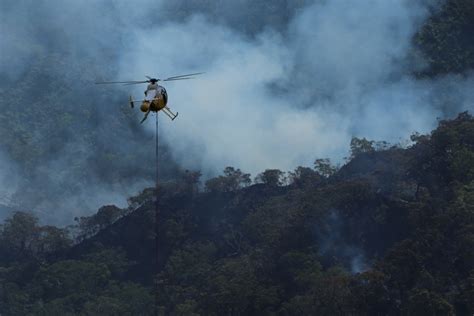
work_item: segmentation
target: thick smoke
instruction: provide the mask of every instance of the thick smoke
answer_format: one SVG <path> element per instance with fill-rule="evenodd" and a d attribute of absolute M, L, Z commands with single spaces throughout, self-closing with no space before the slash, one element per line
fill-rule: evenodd
<path fill-rule="evenodd" d="M 117 204 L 125 207 L 127 197 L 150 185 L 153 172 L 145 161 L 153 155 L 153 150 L 143 145 L 153 138 L 140 130 L 138 124 L 132 125 L 138 119 L 126 106 L 126 93 L 114 87 L 100 90 L 93 81 L 117 77 L 116 65 L 129 40 L 129 28 L 136 28 L 136 21 L 153 17 L 154 13 L 147 10 L 155 1 L 137 1 L 133 3 L 112 1 L 7 1 L 0 2 L 0 66 L 3 74 L 0 80 L 0 128 L 2 132 L 0 146 L 0 198 L 0 204 L 7 204 L 23 210 L 34 210 L 46 222 L 57 224 L 71 223 L 73 217 L 92 213 L 103 204 Z"/>
<path fill-rule="evenodd" d="M 291 169 L 298 165 L 311 165 L 315 158 L 328 157 L 340 162 L 346 154 L 352 136 L 396 142 L 404 140 L 413 132 L 427 132 L 436 125 L 436 119 L 472 108 L 472 80 L 451 76 L 434 81 L 413 79 L 412 72 L 425 64 L 412 44 L 412 37 L 429 15 L 430 9 L 423 1 L 383 1 L 367 0 L 350 3 L 342 0 L 326 1 L 275 1 L 271 7 L 264 1 L 215 2 L 185 1 L 58 1 L 37 2 L 25 1 L 2 1 L 0 9 L 0 53 L 2 110 L 18 97 L 10 94 L 22 84 L 38 87 L 34 95 L 44 104 L 52 100 L 72 116 L 67 136 L 51 138 L 41 125 L 36 128 L 34 139 L 40 148 L 50 148 L 28 171 L 9 148 L 0 144 L 1 162 L 15 170 L 16 177 L 7 176 L 16 185 L 2 184 L 0 189 L 27 186 L 31 189 L 15 195 L 25 201 L 34 195 L 27 205 L 44 211 L 63 222 L 106 203 L 124 204 L 127 196 L 152 182 L 152 150 L 153 124 L 151 119 L 143 128 L 137 124 L 141 115 L 126 108 L 127 93 L 142 96 L 144 87 L 101 87 L 92 85 L 95 80 L 138 80 L 147 75 L 161 77 L 206 70 L 205 75 L 195 80 L 166 83 L 170 107 L 181 115 L 172 123 L 162 116 L 160 133 L 169 153 L 183 168 L 201 169 L 208 176 L 215 175 L 229 164 L 255 174 L 266 168 Z M 91 112 L 87 120 L 75 121 L 82 110 Z M 24 82 L 24 75 L 45 79 L 40 82 Z M 51 88 L 50 81 L 63 83 L 60 87 Z M 99 136 L 89 137 L 87 131 L 96 131 Z M 30 121 L 25 121 L 25 126 L 35 127 Z M 113 163 L 103 163 L 112 155 Z M 107 127 L 124 126 L 119 130 Z M 23 95 L 22 103 L 30 100 Z"/>
<path fill-rule="evenodd" d="M 133 38 L 135 49 L 124 57 L 123 75 L 133 68 L 137 75 L 155 69 L 164 74 L 173 74 L 181 69 L 206 70 L 207 74 L 198 80 L 191 82 L 169 84 L 170 104 L 183 113 L 178 122 L 166 128 L 165 137 L 174 150 L 175 158 L 186 166 L 201 169 L 213 175 L 227 165 L 235 165 L 253 173 L 269 168 L 290 169 L 298 165 L 310 165 L 316 157 L 330 157 L 339 162 L 346 154 L 350 139 L 354 136 L 385 140 L 396 143 L 405 140 L 414 132 L 427 132 L 436 125 L 436 118 L 459 111 L 460 107 L 453 109 L 451 103 L 442 103 L 442 88 L 448 79 L 441 79 L 437 82 L 414 80 L 412 72 L 423 67 L 423 62 L 412 45 L 412 38 L 429 15 L 430 9 L 421 1 L 359 1 L 357 5 L 340 0 L 315 2 L 290 19 L 283 32 L 269 27 L 250 38 L 238 30 L 215 22 L 210 17 L 195 15 L 179 23 L 171 23 L 154 27 L 149 33 L 137 32 Z M 457 89 L 464 85 L 464 91 L 470 91 L 466 81 L 450 80 Z M 157 57 L 157 65 L 150 61 L 149 55 Z"/>

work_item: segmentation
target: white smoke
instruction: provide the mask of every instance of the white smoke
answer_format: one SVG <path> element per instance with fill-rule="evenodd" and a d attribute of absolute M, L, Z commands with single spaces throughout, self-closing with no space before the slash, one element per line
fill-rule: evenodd
<path fill-rule="evenodd" d="M 18 176 L 17 176 L 19 172 L 18 168 L 15 163 L 10 160 L 5 154 L 0 151 L 0 204 L 6 205 L 11 203 L 11 198 L 17 189 L 19 181 Z"/>
<path fill-rule="evenodd" d="M 124 56 L 122 67 L 123 77 L 131 71 L 139 77 L 145 74 L 164 76 L 196 71 L 208 71 L 205 75 L 196 80 L 167 84 L 171 107 L 182 114 L 173 124 L 165 123 L 162 135 L 173 149 L 176 159 L 188 168 L 199 168 L 210 174 L 217 173 L 228 165 L 233 165 L 255 174 L 266 168 L 291 169 L 298 165 L 309 165 L 318 157 L 329 157 L 339 162 L 347 153 L 350 140 L 354 136 L 396 142 L 406 140 L 412 132 L 427 132 L 436 126 L 436 118 L 443 116 L 443 111 L 434 105 L 439 102 L 439 90 L 435 89 L 436 82 L 416 80 L 411 75 L 414 68 L 423 66 L 422 62 L 412 57 L 417 54 L 412 45 L 412 38 L 430 13 L 422 1 L 360 1 L 356 4 L 341 0 L 329 1 L 318 1 L 295 16 L 283 34 L 267 29 L 253 38 L 249 38 L 234 30 L 214 23 L 201 16 L 195 16 L 181 23 L 170 23 L 154 27 L 148 33 L 136 32 L 133 37 L 133 49 Z M 469 85 L 458 80 L 454 85 L 470 92 Z"/>
<path fill-rule="evenodd" d="M 165 139 L 174 151 L 176 158 L 188 167 L 200 168 L 210 173 L 218 172 L 227 165 L 234 165 L 253 172 L 272 167 L 286 168 L 311 161 L 316 154 L 335 155 L 345 141 L 341 134 L 329 126 L 337 114 L 320 112 L 314 109 L 305 111 L 294 109 L 289 95 L 283 99 L 278 91 L 274 91 L 267 86 L 289 75 L 290 52 L 279 35 L 271 32 L 262 34 L 256 40 L 248 41 L 231 30 L 211 24 L 202 17 L 195 17 L 182 25 L 171 24 L 160 27 L 154 35 L 136 36 L 135 47 L 144 47 L 130 53 L 124 60 L 123 72 L 133 68 L 137 74 L 153 72 L 155 68 L 161 74 L 172 74 L 187 71 L 206 70 L 206 74 L 193 81 L 167 83 L 170 107 L 182 113 L 177 120 L 162 130 Z M 159 62 L 155 65 L 141 55 L 145 52 L 155 56 Z M 190 149 L 197 147 L 196 152 Z M 154 126 L 150 121 L 150 129 Z"/>
<path fill-rule="evenodd" d="M 101 139 L 96 140 L 119 157 L 138 151 L 147 142 L 139 143 L 130 135 L 107 129 L 115 109 L 125 110 L 127 93 L 142 96 L 144 87 L 96 87 L 91 82 L 98 80 L 140 80 L 146 75 L 163 77 L 201 71 L 207 72 L 195 80 L 170 82 L 165 85 L 169 95 L 169 106 L 181 114 L 172 124 L 164 115 L 161 120 L 161 138 L 169 147 L 174 158 L 185 168 L 201 169 L 206 176 L 216 175 L 228 164 L 255 174 L 267 168 L 291 169 L 299 165 L 311 165 L 315 158 L 329 157 L 338 162 L 347 155 L 350 139 L 354 136 L 393 142 L 404 140 L 415 131 L 425 133 L 435 127 L 438 118 L 472 108 L 473 78 L 450 76 L 433 80 L 416 80 L 410 73 L 424 65 L 412 45 L 412 37 L 430 14 L 425 1 L 389 0 L 385 1 L 365 0 L 354 2 L 335 0 L 304 1 L 297 5 L 287 1 L 285 5 L 268 8 L 266 2 L 244 1 L 220 4 L 182 1 L 66 1 L 52 0 L 45 2 L 3 0 L 0 4 L 0 66 L 5 77 L 0 80 L 5 95 L 40 56 L 59 54 L 67 63 L 46 62 L 52 67 L 36 70 L 55 78 L 65 78 L 61 93 L 47 89 L 48 80 L 36 83 L 43 88 L 42 100 L 52 99 L 73 109 L 85 108 L 92 113 L 90 122 L 80 122 L 92 129 L 100 128 Z M 55 215 L 61 211 L 68 220 L 80 209 L 108 203 L 124 203 L 127 196 L 147 184 L 139 181 L 107 184 L 90 173 L 100 170 L 110 179 L 115 172 L 108 166 L 97 166 L 94 159 L 98 154 L 89 143 L 73 130 L 73 139 L 64 136 L 64 148 L 75 148 L 52 153 L 39 163 L 35 175 L 18 173 L 3 178 L 43 184 L 40 188 L 29 189 L 44 192 L 36 204 L 48 208 L 47 201 L 57 201 Z M 132 171 L 154 154 L 151 147 L 134 166 L 127 159 L 116 165 Z M 17 164 L 7 156 L 7 150 L 0 148 L 5 154 L 1 165 Z M 80 170 L 71 170 L 77 159 L 89 166 Z M 154 127 L 152 119 L 145 124 L 151 140 Z M 47 143 L 48 135 L 36 135 L 38 140 Z M 0 107 L 9 107 L 8 102 L 1 102 Z M 136 113 L 137 126 L 142 114 Z M 1 189 L 8 187 L 2 179 Z M 101 78 L 91 78 L 99 72 Z"/>

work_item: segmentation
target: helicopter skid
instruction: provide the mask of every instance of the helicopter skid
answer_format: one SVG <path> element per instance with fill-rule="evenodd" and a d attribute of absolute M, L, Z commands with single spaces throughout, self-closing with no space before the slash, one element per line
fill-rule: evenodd
<path fill-rule="evenodd" d="M 140 123 L 143 123 L 147 118 L 151 111 L 152 112 L 157 112 L 157 114 L 160 110 L 164 113 L 173 121 L 175 120 L 179 113 L 178 112 L 174 113 L 166 106 L 161 109 L 157 111 L 153 110 L 150 108 L 146 111 L 144 117 Z M 136 101 L 130 101 L 131 104 L 133 104 L 133 102 L 138 102 Z"/>
<path fill-rule="evenodd" d="M 175 120 L 178 115 L 178 111 L 176 114 L 172 112 L 170 108 L 165 105 L 167 104 L 163 104 L 157 108 L 156 107 L 152 107 L 154 100 L 145 100 L 147 99 L 141 100 L 133 100 L 132 96 L 129 96 L 129 101 L 131 108 L 134 108 L 135 102 L 142 102 L 142 104 L 147 101 L 148 105 L 145 109 L 142 109 L 143 112 L 145 112 L 145 115 L 141 122 L 142 123 L 146 120 L 149 114 L 149 112 L 156 112 L 163 111 L 172 121 Z"/>
<path fill-rule="evenodd" d="M 173 121 L 177 117 L 179 113 L 178 112 L 175 114 L 167 107 L 165 107 L 162 109 L 165 114 Z"/>

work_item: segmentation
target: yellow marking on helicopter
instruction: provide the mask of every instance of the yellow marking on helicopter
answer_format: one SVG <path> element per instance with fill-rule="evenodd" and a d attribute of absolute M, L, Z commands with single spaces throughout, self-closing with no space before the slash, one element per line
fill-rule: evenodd
<path fill-rule="evenodd" d="M 178 112 L 176 112 L 176 114 L 172 112 L 170 108 L 166 106 L 166 103 L 165 98 L 161 97 L 163 96 L 156 97 L 151 100 L 143 99 L 145 100 L 133 100 L 131 96 L 129 101 L 132 108 L 134 108 L 134 103 L 137 102 L 141 102 L 140 110 L 145 113 L 145 117 L 142 119 L 141 124 L 145 121 L 148 116 L 150 112 L 156 112 L 161 111 L 167 115 L 171 120 L 173 120 L 178 116 Z"/>

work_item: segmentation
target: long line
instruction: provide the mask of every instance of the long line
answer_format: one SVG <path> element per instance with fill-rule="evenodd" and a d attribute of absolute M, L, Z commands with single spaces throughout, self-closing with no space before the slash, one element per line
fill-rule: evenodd
<path fill-rule="evenodd" d="M 156 198 L 155 201 L 155 245 L 156 267 L 156 271 L 158 274 L 158 259 L 159 261 L 158 251 L 159 247 L 158 242 L 158 235 L 159 227 L 158 218 L 159 202 L 158 198 L 159 180 L 159 169 L 158 171 L 159 153 L 158 149 L 159 141 L 158 116 L 158 112 L 156 112 L 156 119 L 155 142 L 155 186 L 156 184 L 155 191 Z M 155 307 L 155 314 L 158 316 L 159 299 L 158 296 L 158 280 L 156 280 Z"/>

